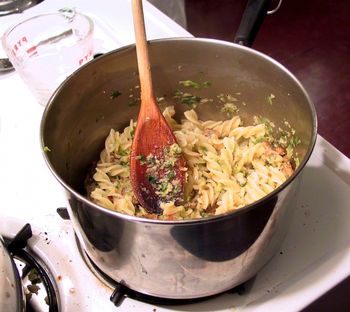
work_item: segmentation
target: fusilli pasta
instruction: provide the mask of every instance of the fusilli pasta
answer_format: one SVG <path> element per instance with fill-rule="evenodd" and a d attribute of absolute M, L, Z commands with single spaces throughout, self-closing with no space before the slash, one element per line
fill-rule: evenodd
<path fill-rule="evenodd" d="M 168 123 L 173 130 L 187 163 L 185 198 L 183 204 L 177 206 L 172 202 L 162 203 L 163 214 L 158 216 L 149 214 L 138 203 L 132 192 L 129 161 L 133 136 L 136 124 L 133 120 L 121 133 L 112 129 L 107 137 L 93 176 L 93 185 L 88 188 L 93 190 L 89 193 L 89 198 L 96 203 L 107 208 L 127 214 L 152 218 L 173 219 L 198 218 L 225 213 L 238 209 L 255 201 L 265 196 L 284 182 L 293 172 L 290 160 L 283 148 L 274 146 L 271 142 L 271 138 L 266 139 L 268 134 L 264 123 L 244 126 L 239 116 L 234 116 L 228 120 L 220 121 L 201 121 L 194 110 L 189 110 L 184 113 L 185 119 L 178 123 L 173 117 L 175 113 L 174 107 L 170 106 L 165 109 L 163 113 Z"/>

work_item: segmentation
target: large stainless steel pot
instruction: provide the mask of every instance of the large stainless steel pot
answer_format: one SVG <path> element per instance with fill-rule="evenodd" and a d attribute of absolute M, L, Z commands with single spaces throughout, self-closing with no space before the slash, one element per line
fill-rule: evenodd
<path fill-rule="evenodd" d="M 69 214 L 78 237 L 86 253 L 101 270 L 112 278 L 139 292 L 166 298 L 194 298 L 215 294 L 231 288 L 253 277 L 274 254 L 282 241 L 295 206 L 293 200 L 300 174 L 313 149 L 316 136 L 316 119 L 314 107 L 302 86 L 286 69 L 270 58 L 249 48 L 220 41 L 190 38 L 151 41 L 149 46 L 156 96 L 167 95 L 170 99 L 180 80 L 211 81 L 212 87 L 200 91 L 202 96 L 213 98 L 219 93 L 228 94 L 239 92 L 239 113 L 248 123 L 255 114 L 265 116 L 275 123 L 277 128 L 288 120 L 303 142 L 297 148 L 302 163 L 289 180 L 265 198 L 233 213 L 199 220 L 171 221 L 160 221 L 137 218 L 108 210 L 90 202 L 84 196 L 83 181 L 88 168 L 98 157 L 110 128 L 123 129 L 131 118 L 137 119 L 138 106 L 128 106 L 130 92 L 138 83 L 135 46 L 129 46 L 104 55 L 79 70 L 63 83 L 52 97 L 44 113 L 41 128 L 42 147 L 47 146 L 51 151 L 43 154 L 47 164 L 52 172 L 65 189 L 69 203 Z M 200 119 L 225 119 L 226 117 L 215 104 L 210 102 L 197 107 Z M 179 115 L 189 107 L 177 103 L 176 108 Z M 266 103 L 266 96 L 275 95 L 272 105 Z M 110 95 L 117 90 L 123 94 L 115 99 Z"/>

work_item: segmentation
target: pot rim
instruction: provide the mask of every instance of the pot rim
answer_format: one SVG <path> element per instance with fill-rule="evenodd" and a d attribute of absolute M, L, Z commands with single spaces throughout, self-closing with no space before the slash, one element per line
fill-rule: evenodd
<path fill-rule="evenodd" d="M 236 210 L 217 215 L 194 219 L 172 220 L 149 219 L 147 218 L 129 215 L 114 211 L 96 204 L 86 198 L 71 187 L 62 179 L 51 165 L 50 161 L 46 152 L 44 151 L 45 143 L 43 139 L 44 133 L 44 125 L 48 114 L 54 100 L 68 82 L 70 80 L 92 62 L 91 61 L 82 66 L 71 75 L 58 87 L 49 100 L 42 117 L 40 128 L 40 141 L 42 154 L 47 165 L 54 176 L 65 189 L 86 204 L 91 206 L 112 216 L 116 216 L 128 221 L 150 224 L 169 225 L 188 225 L 198 223 L 215 222 L 225 218 L 232 217 L 246 212 L 267 201 L 276 195 L 289 185 L 301 172 L 310 158 L 316 142 L 317 134 L 317 119 L 316 110 L 313 103 L 310 98 L 305 89 L 298 79 L 284 66 L 271 57 L 263 53 L 248 47 L 226 41 L 214 39 L 189 37 L 176 37 L 172 38 L 166 38 L 150 40 L 148 41 L 150 45 L 162 42 L 179 41 L 197 41 L 205 43 L 227 46 L 232 48 L 239 49 L 262 58 L 276 66 L 292 79 L 298 86 L 307 100 L 312 117 L 312 133 L 310 143 L 303 159 L 298 167 L 288 179 L 282 184 L 264 197 L 250 204 Z M 92 61 L 97 62 L 101 59 L 110 55 L 115 54 L 130 49 L 135 49 L 135 44 L 133 43 L 108 52 Z"/>

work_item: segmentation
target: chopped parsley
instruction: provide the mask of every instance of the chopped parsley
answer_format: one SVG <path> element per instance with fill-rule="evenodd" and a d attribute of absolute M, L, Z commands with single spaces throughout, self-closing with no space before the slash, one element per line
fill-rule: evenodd
<path fill-rule="evenodd" d="M 292 137 L 289 142 L 289 145 L 293 148 L 294 148 L 301 143 L 301 142 L 300 138 L 295 135 L 293 136 Z"/>
<path fill-rule="evenodd" d="M 275 95 L 274 94 L 270 94 L 270 95 L 266 97 L 266 99 L 268 103 L 268 104 L 272 105 L 273 103 L 273 101 L 272 101 L 275 97 Z"/>
<path fill-rule="evenodd" d="M 148 181 L 152 184 L 156 184 L 157 180 L 156 177 L 152 176 L 153 175 L 148 175 L 147 177 Z"/>
<path fill-rule="evenodd" d="M 261 123 L 265 125 L 267 133 L 270 135 L 273 133 L 273 129 L 275 128 L 275 124 L 268 119 L 269 118 L 263 117 L 258 117 L 256 120 L 256 124 L 261 124 Z"/>
<path fill-rule="evenodd" d="M 173 171 L 169 171 L 167 174 L 167 178 L 170 179 L 174 178 L 175 176 L 175 172 Z"/>
<path fill-rule="evenodd" d="M 179 90 L 176 90 L 174 93 L 174 98 L 178 98 L 182 104 L 185 104 L 189 106 L 195 107 L 201 102 L 202 98 L 198 96 L 189 93 L 185 93 Z"/>
<path fill-rule="evenodd" d="M 300 164 L 300 160 L 299 157 L 294 157 L 293 159 L 295 163 L 295 168 L 298 168 Z"/>
<path fill-rule="evenodd" d="M 171 145 L 169 149 L 169 156 L 178 156 L 182 153 L 182 149 L 181 148 L 178 144 L 175 143 Z"/>
<path fill-rule="evenodd" d="M 110 95 L 110 99 L 114 99 L 120 96 L 121 95 L 123 94 L 119 91 L 113 91 Z"/>
<path fill-rule="evenodd" d="M 164 147 L 164 149 L 160 151 L 160 153 L 145 155 L 139 155 L 135 158 L 138 159 L 142 165 L 146 166 L 146 178 L 151 186 L 155 192 L 160 198 L 162 202 L 167 202 L 179 200 L 179 197 L 182 198 L 181 190 L 181 186 L 177 185 L 181 182 L 177 177 L 175 167 L 178 160 L 182 152 L 180 146 L 176 143 L 172 144 L 172 145 Z"/>
<path fill-rule="evenodd" d="M 262 142 L 266 141 L 266 137 L 265 136 L 261 136 L 259 137 L 258 137 L 254 139 L 252 140 L 254 140 L 254 144 L 262 143 Z"/>
<path fill-rule="evenodd" d="M 118 153 L 120 156 L 127 156 L 129 154 L 128 151 L 127 151 L 123 149 L 119 146 Z"/>
<path fill-rule="evenodd" d="M 145 165 L 147 162 L 145 155 L 141 154 L 137 156 L 136 159 L 140 161 L 139 162 L 143 165 Z"/>
<path fill-rule="evenodd" d="M 130 101 L 129 100 L 128 106 L 131 107 L 136 105 L 140 102 L 139 101 L 138 99 L 134 99 Z"/>
<path fill-rule="evenodd" d="M 191 80 L 185 80 L 183 81 L 179 81 L 179 85 L 180 84 L 186 87 L 189 87 L 197 89 L 206 88 L 210 86 L 211 84 L 211 82 L 209 81 L 205 81 L 201 83 L 202 82 L 195 82 Z"/>
<path fill-rule="evenodd" d="M 231 103 L 226 103 L 221 109 L 220 111 L 227 114 L 228 117 L 231 117 L 238 113 L 239 109 L 235 104 Z"/>
<path fill-rule="evenodd" d="M 206 147 L 202 146 L 201 145 L 198 149 L 199 151 L 204 153 L 208 152 L 208 149 Z"/>

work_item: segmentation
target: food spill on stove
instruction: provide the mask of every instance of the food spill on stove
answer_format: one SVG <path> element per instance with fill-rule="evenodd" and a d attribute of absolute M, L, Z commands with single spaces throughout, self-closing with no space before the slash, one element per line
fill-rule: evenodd
<path fill-rule="evenodd" d="M 43 282 L 39 273 L 36 268 L 32 268 L 29 272 L 27 276 L 28 280 L 30 284 L 26 285 L 25 289 L 24 287 L 25 293 L 25 295 L 28 302 L 32 299 L 32 296 L 33 294 L 38 295 L 39 292 L 41 288 L 39 285 L 43 285 Z M 47 298 L 44 299 L 46 303 L 47 304 Z"/>

